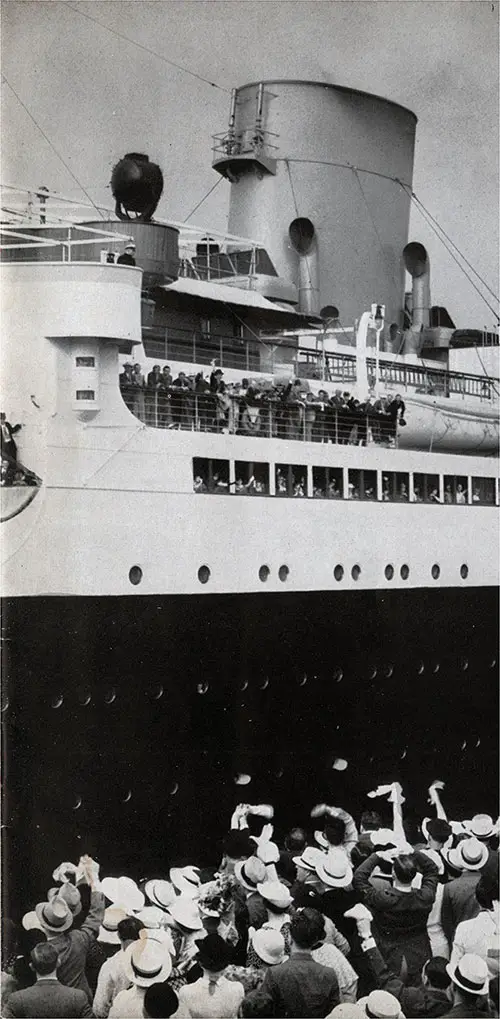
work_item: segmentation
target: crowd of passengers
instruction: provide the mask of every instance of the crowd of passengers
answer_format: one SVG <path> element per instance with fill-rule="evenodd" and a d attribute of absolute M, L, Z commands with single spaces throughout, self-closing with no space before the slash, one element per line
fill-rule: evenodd
<path fill-rule="evenodd" d="M 359 401 L 349 392 L 338 390 L 332 395 L 322 389 L 313 394 L 307 380 L 297 379 L 277 384 L 265 379 L 246 379 L 226 384 L 223 369 L 213 367 L 209 379 L 201 371 L 191 377 L 181 370 L 174 380 L 169 366 L 154 365 L 146 377 L 140 364 L 125 363 L 119 378 L 122 395 L 127 406 L 140 420 L 154 427 L 185 428 L 245 435 L 260 435 L 319 442 L 366 445 L 369 441 L 390 446 L 395 443 L 398 424 L 404 426 L 405 404 L 399 395 Z"/>
<path fill-rule="evenodd" d="M 130 874 L 103 875 L 97 862 L 87 855 L 58 865 L 30 910 L 18 920 L 2 919 L 2 1017 L 94 1016 L 103 1019 L 215 1019 L 305 1017 L 324 1019 L 410 1019 L 414 1017 L 499 1017 L 499 822 L 483 812 L 463 820 L 449 820 L 442 801 L 444 784 L 436 780 L 429 788 L 430 815 L 417 823 L 404 819 L 402 786 L 396 781 L 370 790 L 358 823 L 347 810 L 323 803 L 296 809 L 299 825 L 281 835 L 274 831 L 274 810 L 271 804 L 237 804 L 228 830 L 221 832 L 221 855 L 210 855 L 202 842 L 193 845 L 191 865 L 175 866 L 175 859 L 166 860 L 162 872 L 136 881 L 143 865 L 131 855 Z"/>

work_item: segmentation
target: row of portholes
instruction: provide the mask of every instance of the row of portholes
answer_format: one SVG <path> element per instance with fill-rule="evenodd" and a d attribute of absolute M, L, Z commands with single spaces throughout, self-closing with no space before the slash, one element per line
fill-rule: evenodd
<path fill-rule="evenodd" d="M 129 580 L 133 585 L 137 585 L 141 582 L 143 574 L 140 566 L 132 566 L 129 572 Z M 198 570 L 198 579 L 200 583 L 205 584 L 209 581 L 211 574 L 210 568 L 206 565 L 202 565 Z M 271 573 L 269 566 L 263 564 L 259 569 L 259 578 L 262 583 L 267 582 Z M 283 583 L 287 581 L 290 571 L 288 566 L 284 564 L 278 568 L 278 578 Z M 339 582 L 343 580 L 345 571 L 341 564 L 337 564 L 333 572 L 335 580 Z M 385 578 L 390 582 L 394 577 L 396 568 L 391 564 L 387 564 L 384 571 Z M 362 573 L 361 568 L 358 564 L 354 564 L 351 570 L 352 580 L 357 581 Z M 408 580 L 410 573 L 410 567 L 404 563 L 400 568 L 401 579 Z M 439 579 L 441 570 L 439 564 L 435 563 L 431 568 L 431 575 L 434 580 Z M 469 571 L 467 564 L 462 564 L 460 568 L 460 575 L 463 580 L 467 579 Z"/>

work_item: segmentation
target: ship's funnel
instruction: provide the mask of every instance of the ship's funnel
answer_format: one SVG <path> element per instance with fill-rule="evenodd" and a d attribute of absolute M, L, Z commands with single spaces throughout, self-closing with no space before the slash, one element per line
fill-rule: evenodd
<path fill-rule="evenodd" d="M 289 235 L 291 243 L 298 256 L 298 276 L 299 310 L 308 314 L 319 314 L 318 254 L 315 227 L 309 218 L 299 217 L 290 222 Z"/>
<path fill-rule="evenodd" d="M 403 249 L 403 257 L 406 270 L 412 277 L 412 330 L 416 331 L 429 326 L 430 306 L 430 265 L 426 249 L 420 242 L 411 242 Z"/>

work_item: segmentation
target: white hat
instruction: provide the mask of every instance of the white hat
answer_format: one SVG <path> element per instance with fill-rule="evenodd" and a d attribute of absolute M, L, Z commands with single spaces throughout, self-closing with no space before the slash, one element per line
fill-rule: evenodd
<path fill-rule="evenodd" d="M 475 954 L 468 953 L 463 955 L 455 967 L 450 963 L 446 966 L 446 970 L 452 981 L 458 986 L 470 994 L 483 995 L 487 994 L 489 986 L 488 971 L 488 967 L 485 961 Z"/>
<path fill-rule="evenodd" d="M 109 901 L 114 905 L 120 906 L 128 913 L 140 910 L 144 907 L 145 901 L 144 896 L 134 881 L 131 878 L 124 876 L 117 878 L 108 877 L 103 879 L 101 883 L 101 890 Z"/>
<path fill-rule="evenodd" d="M 272 929 L 263 927 L 255 931 L 251 939 L 252 946 L 259 957 L 261 959 L 270 966 L 278 965 L 287 960 L 288 956 L 285 953 L 285 943 L 283 935 L 279 931 Z"/>
<path fill-rule="evenodd" d="M 374 990 L 367 997 L 359 998 L 357 1004 L 363 1007 L 365 1015 L 377 1019 L 404 1019 L 399 1000 L 393 995 L 388 992 L 381 990 Z"/>
<path fill-rule="evenodd" d="M 135 241 L 131 240 L 126 243 L 125 248 L 124 250 L 131 249 L 135 249 L 136 247 Z"/>
<path fill-rule="evenodd" d="M 315 847 L 310 846 L 306 846 L 303 851 L 301 856 L 293 857 L 293 862 L 296 866 L 311 872 L 315 872 L 318 859 L 322 858 L 324 854 L 320 850 Z"/>
<path fill-rule="evenodd" d="M 77 879 L 78 867 L 74 864 L 70 862 L 62 862 L 53 872 L 52 877 L 55 882 L 64 883 L 68 882 L 72 877 Z"/>
<path fill-rule="evenodd" d="M 152 904 L 163 909 L 168 909 L 171 904 L 174 900 L 176 896 L 173 886 L 170 882 L 162 879 L 153 879 L 147 881 L 144 887 L 145 894 Z"/>
<path fill-rule="evenodd" d="M 198 868 L 190 866 L 186 866 L 182 868 L 170 868 L 170 880 L 174 886 L 181 894 L 195 899 L 199 893 L 200 878 Z"/>
<path fill-rule="evenodd" d="M 157 942 L 145 937 L 133 942 L 125 952 L 124 966 L 125 972 L 132 983 L 140 987 L 146 988 L 155 983 L 164 982 L 169 978 L 172 968 L 171 956 L 166 948 Z"/>
<path fill-rule="evenodd" d="M 118 923 L 127 918 L 128 914 L 122 908 L 115 906 L 110 906 L 105 910 L 103 919 L 97 940 L 103 943 L 116 945 L 120 945 L 120 939 L 117 931 Z"/>
<path fill-rule="evenodd" d="M 172 904 L 169 909 L 170 916 L 178 923 L 185 928 L 192 930 L 199 930 L 203 927 L 198 906 L 196 902 L 190 897 L 181 895 Z"/>
<path fill-rule="evenodd" d="M 365 1019 L 366 1013 L 362 1007 L 359 1007 L 359 1002 L 345 1002 L 338 1005 L 327 1015 L 326 1019 Z"/>
<path fill-rule="evenodd" d="M 451 849 L 444 854 L 446 859 L 455 869 L 471 871 L 479 870 L 484 866 L 488 859 L 488 850 L 486 846 L 477 839 L 472 837 L 467 839 L 462 840 L 455 849 Z"/>
<path fill-rule="evenodd" d="M 136 918 L 142 922 L 145 928 L 158 928 L 164 924 L 166 920 L 166 912 L 157 906 L 152 905 L 148 905 L 136 914 Z"/>
<path fill-rule="evenodd" d="M 293 901 L 288 888 L 281 881 L 265 881 L 257 885 L 257 890 L 263 898 L 273 905 L 280 908 L 287 908 Z"/>
<path fill-rule="evenodd" d="M 318 845 L 322 847 L 323 850 L 328 850 L 330 846 L 328 840 L 322 831 L 316 830 L 314 833 L 314 838 Z"/>
<path fill-rule="evenodd" d="M 176 951 L 170 930 L 160 927 L 154 928 L 145 928 L 143 932 L 140 933 L 140 937 L 146 936 L 150 940 L 159 944 L 170 953 L 171 957 L 175 957 Z"/>
<path fill-rule="evenodd" d="M 391 845 L 395 846 L 397 840 L 394 831 L 388 828 L 382 828 L 369 832 L 370 841 L 375 846 L 387 846 Z"/>
<path fill-rule="evenodd" d="M 477 814 L 469 821 L 464 821 L 464 826 L 472 835 L 478 839 L 486 839 L 495 833 L 495 825 L 491 816 L 487 814 Z"/>
<path fill-rule="evenodd" d="M 35 910 L 27 912 L 22 918 L 22 927 L 27 931 L 34 929 L 45 931 L 37 916 Z"/>
<path fill-rule="evenodd" d="M 266 874 L 266 869 L 264 864 L 258 857 L 252 856 L 246 860 L 238 861 L 235 866 L 234 870 L 235 876 L 240 883 L 247 891 L 256 892 L 259 883 L 264 882 Z"/>
<path fill-rule="evenodd" d="M 344 851 L 339 848 L 333 848 L 326 854 L 322 854 L 316 865 L 316 872 L 321 881 L 330 886 L 339 888 L 346 887 L 351 884 L 353 875 L 352 867 Z"/>

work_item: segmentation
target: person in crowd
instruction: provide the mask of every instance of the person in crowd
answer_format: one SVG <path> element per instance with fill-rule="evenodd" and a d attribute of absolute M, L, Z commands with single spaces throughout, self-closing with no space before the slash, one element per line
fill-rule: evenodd
<path fill-rule="evenodd" d="M 243 986 L 246 993 L 261 987 L 268 967 L 278 965 L 285 961 L 288 957 L 285 951 L 285 941 L 281 931 L 264 927 L 258 930 L 251 929 L 249 944 L 249 957 L 246 966 L 229 965 L 225 973 L 226 979 L 239 981 Z"/>
<path fill-rule="evenodd" d="M 98 981 L 93 1003 L 93 1014 L 100 1019 L 106 1019 L 116 996 L 119 992 L 128 988 L 130 984 L 129 973 L 127 962 L 127 950 L 139 937 L 140 931 L 144 929 L 144 923 L 134 916 L 128 917 L 120 910 L 115 907 L 111 907 L 105 912 L 103 923 L 105 929 L 107 924 L 111 935 L 115 934 L 114 927 L 116 922 L 116 936 L 121 949 L 104 963 L 99 971 Z M 116 921 L 119 915 L 123 918 Z"/>
<path fill-rule="evenodd" d="M 4 412 L 0 412 L 0 443 L 2 464 L 5 463 L 5 485 L 11 484 L 11 477 L 15 472 L 18 454 L 17 445 L 13 436 L 23 428 L 22 424 L 11 425 Z"/>
<path fill-rule="evenodd" d="M 409 982 L 418 984 L 423 965 L 430 956 L 430 946 L 427 931 L 427 920 L 434 901 L 438 879 L 438 870 L 434 862 L 422 853 L 402 854 L 397 849 L 373 854 L 354 872 L 353 885 L 358 895 L 373 914 L 376 941 L 389 968 L 396 973 L 401 973 L 404 959 Z M 384 858 L 392 862 L 393 885 L 385 889 L 374 888 L 370 881 L 371 874 Z M 421 888 L 411 886 L 419 870 L 422 875 Z"/>
<path fill-rule="evenodd" d="M 238 1015 L 244 1019 L 248 1016 L 248 1019 L 273 1019 L 275 1014 L 272 999 L 260 989 L 256 989 L 247 993 L 240 1006 Z"/>
<path fill-rule="evenodd" d="M 432 957 L 423 964 L 420 984 L 416 986 L 408 986 L 397 973 L 391 972 L 382 955 L 372 934 L 371 927 L 372 914 L 361 904 L 352 911 L 355 915 L 362 950 L 369 965 L 374 979 L 378 987 L 389 992 L 399 1000 L 404 1016 L 413 1017 L 427 1016 L 431 1017 L 444 1015 L 450 1008 L 450 997 L 448 991 L 451 983 L 447 970 L 448 959 L 440 957 Z"/>
<path fill-rule="evenodd" d="M 155 364 L 147 376 L 147 380 L 145 398 L 146 424 L 152 427 L 160 427 L 160 417 L 159 396 L 162 385 L 162 372 L 159 364 Z"/>
<path fill-rule="evenodd" d="M 26 1017 L 26 1019 L 44 1019 L 48 1017 L 67 1019 L 71 1017 L 89 1017 L 93 1015 L 90 1003 L 85 992 L 77 988 L 65 986 L 59 981 L 57 973 L 59 956 L 57 948 L 53 942 L 42 942 L 34 947 L 31 953 L 31 965 L 36 977 L 36 983 L 32 986 L 15 992 L 10 995 L 3 1013 L 4 1019 L 12 1019 L 12 1017 Z"/>
<path fill-rule="evenodd" d="M 123 370 L 119 376 L 119 384 L 122 397 L 128 409 L 133 413 L 133 409 L 135 394 L 135 387 L 133 381 L 133 370 L 134 366 L 131 363 L 127 362 L 123 364 Z"/>
<path fill-rule="evenodd" d="M 115 997 L 108 1015 L 112 1019 L 143 1019 L 144 1013 L 144 1002 L 146 990 L 156 983 L 162 983 L 169 979 L 172 969 L 171 957 L 165 943 L 145 937 L 141 937 L 130 944 L 125 954 L 126 971 L 129 981 L 128 988 L 120 991 Z"/>
<path fill-rule="evenodd" d="M 184 427 L 189 427 L 191 422 L 190 405 L 190 383 L 184 371 L 179 371 L 177 378 L 172 383 L 171 388 L 170 405 L 173 425 L 179 428 Z"/>
<path fill-rule="evenodd" d="M 169 1019 L 177 1012 L 179 1003 L 177 995 L 168 981 L 155 983 L 147 988 L 144 997 L 144 1015 L 145 1019 Z"/>
<path fill-rule="evenodd" d="M 85 970 L 89 950 L 92 943 L 97 938 L 104 915 L 105 900 L 99 885 L 99 866 L 88 856 L 83 856 L 80 861 L 84 877 L 91 889 L 90 910 L 80 929 L 71 929 L 73 924 L 73 915 L 63 896 L 57 895 L 50 901 L 40 902 L 35 909 L 37 918 L 50 943 L 55 947 L 58 953 L 58 979 L 65 985 L 84 991 L 91 1002 L 92 996 Z"/>
<path fill-rule="evenodd" d="M 483 1015 L 488 1015 L 488 969 L 484 960 L 472 954 L 465 954 L 455 967 L 449 962 L 447 969 L 452 982 L 452 995 L 453 1007 L 447 1012 L 443 1014 L 447 1017 L 456 1017 L 462 1019 L 479 1019 Z"/>
<path fill-rule="evenodd" d="M 198 952 L 198 962 L 202 969 L 204 975 L 193 983 L 182 987 L 178 992 L 179 1006 L 175 1019 L 188 1019 L 195 1016 L 211 1019 L 236 1019 L 245 992 L 243 985 L 237 981 L 229 980 L 225 977 L 225 971 L 230 961 L 230 949 L 224 940 L 217 934 L 209 934 L 202 940 L 197 940 Z"/>
<path fill-rule="evenodd" d="M 341 808 L 328 806 L 320 803 L 311 810 L 311 818 L 323 818 L 324 823 L 323 840 L 318 840 L 320 845 L 326 850 L 340 846 L 349 858 L 353 847 L 358 842 L 358 834 L 355 822 L 351 815 Z"/>
<path fill-rule="evenodd" d="M 468 838 L 461 841 L 455 849 L 448 850 L 445 854 L 446 861 L 456 870 L 461 871 L 460 875 L 447 883 L 444 888 L 441 915 L 442 926 L 450 948 L 452 946 L 457 926 L 464 921 L 474 918 L 478 914 L 480 907 L 476 897 L 476 888 L 480 880 L 481 872 L 488 860 L 488 848 L 476 838 Z"/>
<path fill-rule="evenodd" d="M 262 926 L 267 920 L 267 909 L 263 898 L 258 889 L 258 885 L 265 881 L 266 875 L 266 866 L 258 857 L 252 856 L 235 863 L 234 874 L 242 891 L 236 893 L 245 905 L 248 912 L 249 924 L 256 929 Z"/>
<path fill-rule="evenodd" d="M 136 261 L 135 257 L 136 247 L 135 243 L 131 239 L 125 246 L 123 254 L 119 255 L 116 260 L 116 264 L 126 265 L 131 266 L 136 266 Z"/>
<path fill-rule="evenodd" d="M 338 981 L 334 970 L 318 963 L 312 958 L 312 951 L 317 945 L 318 932 L 315 924 L 302 913 L 298 913 L 293 918 L 291 924 L 291 952 L 290 959 L 279 966 L 268 969 L 262 987 L 263 991 L 273 1000 L 275 1014 L 302 1017 L 325 1017 L 340 1001 Z"/>
<path fill-rule="evenodd" d="M 498 858 L 492 865 L 488 864 L 483 872 L 475 890 L 479 911 L 474 918 L 460 922 L 455 931 L 451 955 L 451 966 L 456 965 L 464 954 L 473 954 L 486 961 L 490 979 L 498 977 L 500 968 L 500 912 L 498 862 Z"/>
<path fill-rule="evenodd" d="M 267 917 L 262 929 L 279 931 L 283 936 L 287 953 L 290 951 L 290 915 L 289 910 L 293 901 L 288 888 L 281 882 L 273 880 L 267 880 L 258 884 L 257 889 L 263 900 L 267 911 Z M 254 950 L 251 943 L 248 950 L 247 961 L 251 966 L 254 962 Z"/>
<path fill-rule="evenodd" d="M 341 1002 L 356 1001 L 357 994 L 358 976 L 346 957 L 346 953 L 328 940 L 327 933 L 327 919 L 319 911 L 306 906 L 300 911 L 302 916 L 306 917 L 316 930 L 317 938 L 316 944 L 312 951 L 312 958 L 317 962 L 329 968 L 333 969 L 338 980 L 340 997 Z M 341 938 L 348 953 L 349 946 L 346 940 L 334 929 L 337 935 Z"/>
<path fill-rule="evenodd" d="M 171 403 L 170 391 L 173 384 L 173 379 L 169 365 L 163 367 L 161 374 L 160 386 L 158 392 L 158 426 L 166 428 L 172 426 Z"/>

